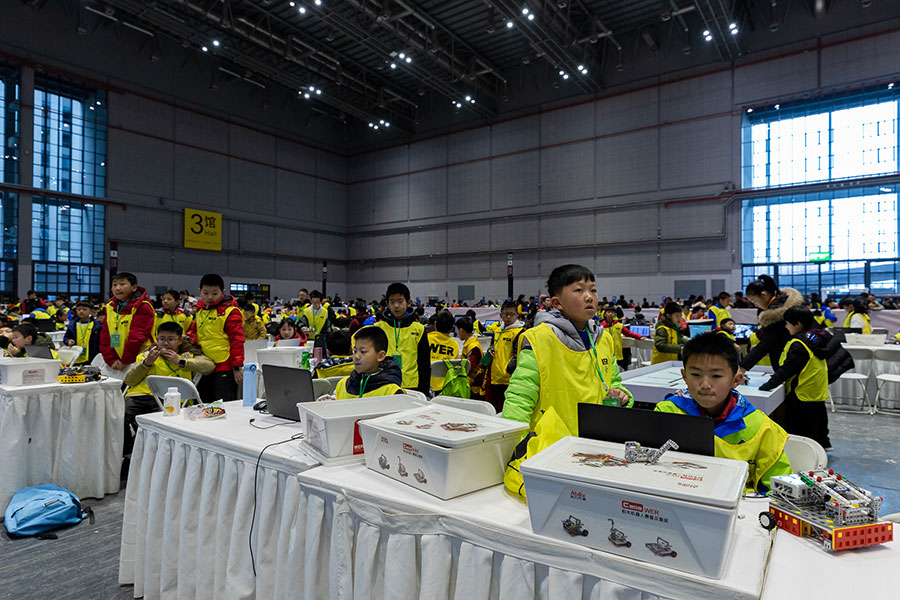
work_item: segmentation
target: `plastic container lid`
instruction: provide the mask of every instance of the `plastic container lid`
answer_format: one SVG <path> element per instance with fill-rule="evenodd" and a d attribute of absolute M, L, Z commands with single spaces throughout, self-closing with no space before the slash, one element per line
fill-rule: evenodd
<path fill-rule="evenodd" d="M 705 505 L 731 508 L 737 505 L 743 493 L 748 471 L 747 462 L 669 451 L 664 454 L 656 464 L 638 463 L 624 464 L 624 444 L 606 442 L 574 437 L 566 437 L 519 465 L 523 474 L 590 484 L 678 499 Z"/>
<path fill-rule="evenodd" d="M 497 439 L 511 435 L 519 436 L 528 429 L 528 424 L 501 418 L 484 415 L 461 409 L 440 405 L 432 405 L 424 409 L 407 410 L 371 420 L 370 423 L 386 431 L 398 433 L 446 447 L 453 448 L 491 442 Z"/>

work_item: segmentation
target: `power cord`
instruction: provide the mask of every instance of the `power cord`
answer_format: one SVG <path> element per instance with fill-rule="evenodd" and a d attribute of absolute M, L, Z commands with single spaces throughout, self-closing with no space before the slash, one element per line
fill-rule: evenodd
<path fill-rule="evenodd" d="M 295 421 L 287 421 L 282 423 L 278 423 L 267 426 L 262 426 L 254 424 L 256 418 L 250 418 L 249 423 L 253 428 L 264 430 L 269 429 L 280 426 L 287 425 L 295 425 L 298 423 Z"/>
<path fill-rule="evenodd" d="M 257 503 L 257 494 L 258 474 L 262 457 L 265 451 L 271 447 L 298 440 L 304 437 L 304 433 L 297 433 L 287 439 L 266 445 L 259 453 L 256 464 L 254 478 L 253 507 L 248 542 L 250 553 L 252 570 L 255 578 L 257 575 L 255 564 L 255 559 L 253 554 L 252 539 L 252 533 L 255 522 L 255 518 Z M 267 429 L 271 427 L 258 427 L 261 429 Z M 251 418 L 251 426 L 253 420 Z"/>

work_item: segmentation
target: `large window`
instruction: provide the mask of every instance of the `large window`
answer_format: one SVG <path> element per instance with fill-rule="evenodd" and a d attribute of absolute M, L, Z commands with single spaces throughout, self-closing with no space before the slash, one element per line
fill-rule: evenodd
<path fill-rule="evenodd" d="M 94 196 L 103 196 L 105 192 L 106 164 L 106 111 L 105 94 L 101 91 L 89 90 L 66 80 L 35 75 L 34 152 L 33 186 L 37 188 Z"/>
<path fill-rule="evenodd" d="M 859 178 L 851 187 L 815 193 L 781 194 L 743 201 L 742 250 L 745 284 L 761 273 L 776 274 L 780 285 L 794 287 L 805 293 L 851 293 L 869 289 L 884 296 L 898 294 L 897 264 L 900 259 L 900 214 L 897 185 L 875 185 L 873 177 L 900 172 L 900 153 L 898 149 L 898 116 L 900 95 L 893 85 L 842 96 L 748 110 L 744 119 L 743 184 L 744 188 L 767 188 Z"/>
<path fill-rule="evenodd" d="M 40 293 L 46 293 L 51 298 L 60 293 L 67 293 L 77 296 L 101 293 L 101 282 L 104 254 L 105 213 L 103 206 L 91 203 L 34 196 L 32 210 L 32 258 L 34 266 L 34 290 Z"/>
<path fill-rule="evenodd" d="M 0 166 L 0 182 L 11 183 L 18 183 L 18 97 L 19 91 L 17 71 L 0 63 L 0 134 L 2 138 L 0 142 Z"/>
<path fill-rule="evenodd" d="M 2 228 L 2 243 L 3 257 L 0 261 L 0 293 L 12 295 L 15 285 L 15 280 L 17 248 L 17 232 L 18 200 L 16 194 L 0 191 L 0 228 Z"/>

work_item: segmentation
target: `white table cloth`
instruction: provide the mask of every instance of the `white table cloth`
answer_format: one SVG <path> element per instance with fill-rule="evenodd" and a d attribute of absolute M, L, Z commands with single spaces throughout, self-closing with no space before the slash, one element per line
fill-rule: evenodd
<path fill-rule="evenodd" d="M 900 362 L 881 360 L 854 358 L 855 368 L 850 372 L 869 373 L 866 407 L 871 406 L 874 402 L 877 389 L 876 375 L 887 374 L 900 375 Z M 840 379 L 830 386 L 831 394 L 836 405 L 842 405 L 849 408 L 859 408 L 863 404 L 859 397 L 861 391 L 858 383 L 844 379 Z M 878 403 L 884 408 L 900 409 L 900 387 L 896 384 L 886 384 L 883 390 L 884 399 Z M 884 350 L 896 354 L 900 360 L 900 345 L 884 345 L 876 346 L 845 344 L 841 345 L 846 349 L 860 350 L 874 356 L 875 350 Z"/>
<path fill-rule="evenodd" d="M 731 548 L 722 580 L 714 580 L 535 535 L 531 529 L 526 505 L 499 486 L 444 501 L 394 481 L 357 464 L 343 467 L 324 467 L 299 474 L 300 494 L 297 536 L 305 542 L 294 546 L 287 560 L 296 569 L 290 583 L 298 588 L 295 596 L 309 600 L 353 598 L 389 599 L 454 598 L 465 600 L 552 598 L 557 599 L 619 599 L 679 598 L 742 599 L 759 598 L 772 537 L 757 524 L 756 515 L 768 505 L 764 499 L 743 501 Z"/>
<path fill-rule="evenodd" d="M 126 494 L 119 568 L 119 583 L 133 583 L 135 598 L 259 599 L 284 598 L 294 591 L 286 583 L 297 568 L 288 561 L 292 545 L 298 541 L 293 535 L 300 493 L 294 475 L 319 463 L 299 451 L 299 440 L 267 448 L 262 457 L 256 487 L 256 509 L 252 540 L 257 577 L 253 573 L 250 551 L 250 536 L 254 502 L 254 475 L 259 452 L 269 444 L 290 438 L 301 431 L 301 424 L 261 416 L 237 402 L 226 403 L 226 418 L 206 421 L 188 421 L 181 416 L 167 417 L 159 413 L 138 417 L 139 428 L 132 457 Z M 270 429 L 256 429 L 248 423 L 252 417 L 259 426 L 283 423 Z"/>
<path fill-rule="evenodd" d="M 0 499 L 0 510 L 4 510 L 13 494 L 24 486 L 54 483 L 70 490 L 78 496 L 99 498 L 119 490 L 124 428 L 124 400 L 120 390 L 121 382 L 109 380 L 79 384 L 51 384 L 24 386 L 0 386 Z"/>

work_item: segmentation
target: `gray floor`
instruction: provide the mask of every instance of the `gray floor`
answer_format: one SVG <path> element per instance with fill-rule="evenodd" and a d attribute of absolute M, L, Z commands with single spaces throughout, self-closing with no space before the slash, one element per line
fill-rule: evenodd
<path fill-rule="evenodd" d="M 85 500 L 96 512 L 96 521 L 93 526 L 86 522 L 58 533 L 59 539 L 44 541 L 31 538 L 11 540 L 5 534 L 0 536 L 0 600 L 42 600 L 50 598 L 88 600 L 123 600 L 132 598 L 132 587 L 118 585 L 118 562 L 124 495 L 124 491 L 100 500 Z M 884 497 L 883 514 L 900 512 L 900 418 L 842 413 L 829 413 L 831 437 L 834 448 L 829 454 L 831 467 L 866 488 Z"/>

